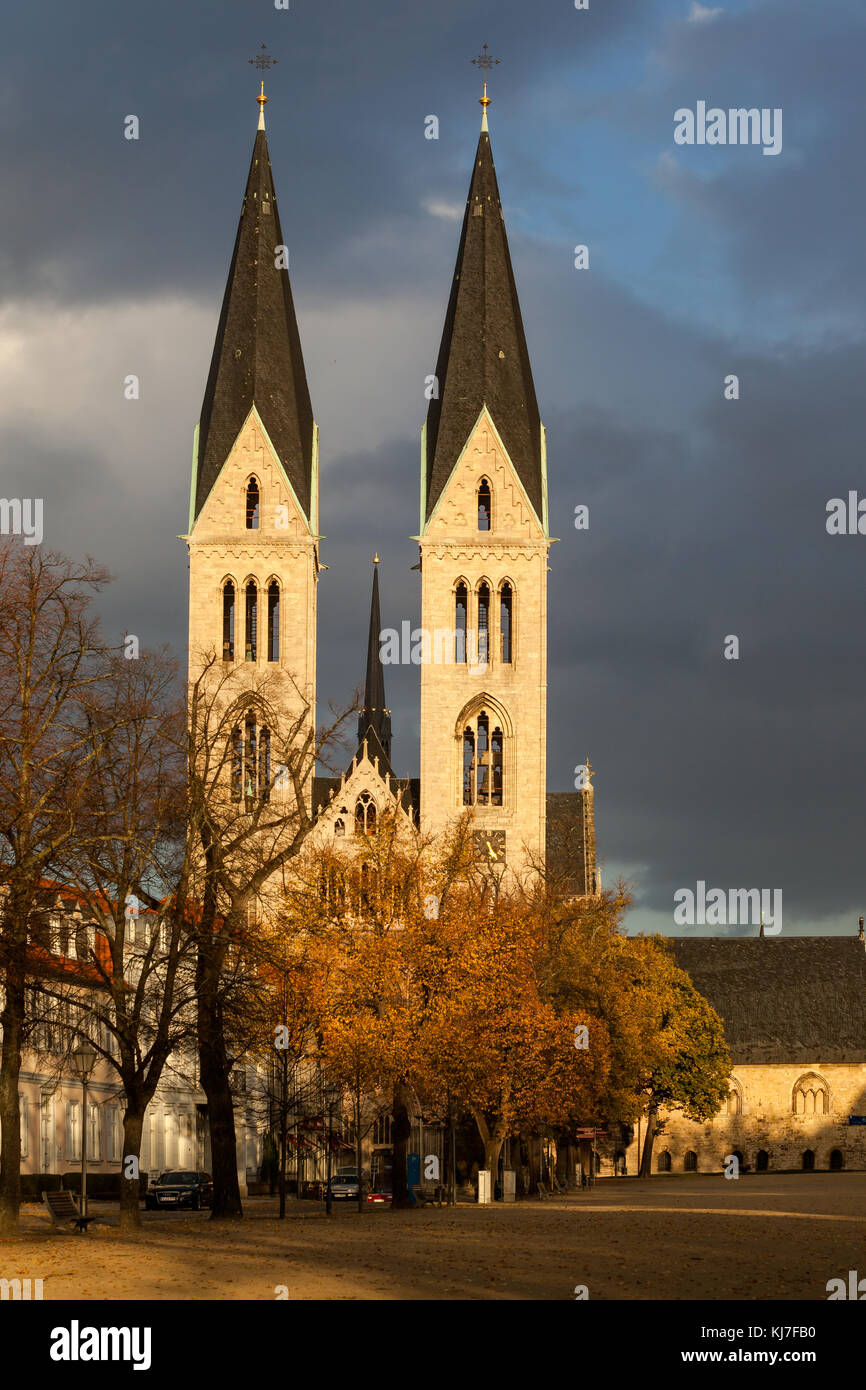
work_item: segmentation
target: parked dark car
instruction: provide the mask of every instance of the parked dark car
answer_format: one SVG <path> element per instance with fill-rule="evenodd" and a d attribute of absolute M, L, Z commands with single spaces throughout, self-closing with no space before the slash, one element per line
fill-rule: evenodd
<path fill-rule="evenodd" d="M 167 1208 L 189 1207 L 194 1210 L 212 1205 L 213 1185 L 210 1175 L 204 1172 L 188 1170 L 172 1170 L 162 1174 L 146 1193 L 146 1209 L 151 1210 Z"/>
<path fill-rule="evenodd" d="M 351 1170 L 338 1173 L 330 1179 L 330 1188 L 332 1200 L 358 1200 L 360 1188 L 357 1170 Z"/>

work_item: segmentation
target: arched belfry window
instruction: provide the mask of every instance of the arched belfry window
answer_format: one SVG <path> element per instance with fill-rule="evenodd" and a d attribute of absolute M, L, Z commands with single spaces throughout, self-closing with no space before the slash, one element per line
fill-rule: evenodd
<path fill-rule="evenodd" d="M 231 797 L 237 801 L 244 800 L 249 808 L 258 800 L 267 803 L 270 798 L 271 774 L 271 733 L 269 729 L 258 725 L 255 709 L 249 708 L 242 723 L 234 727 L 231 737 Z"/>
<path fill-rule="evenodd" d="M 490 655 L 490 589 L 487 583 L 483 583 L 479 586 L 477 599 L 478 607 L 478 663 L 485 666 L 488 662 Z"/>
<path fill-rule="evenodd" d="M 359 835 L 371 835 L 376 833 L 377 812 L 375 803 L 368 792 L 362 792 L 356 802 L 355 815 L 355 833 Z"/>
<path fill-rule="evenodd" d="M 275 579 L 268 584 L 267 599 L 267 661 L 272 662 L 279 662 L 280 585 Z"/>
<path fill-rule="evenodd" d="M 467 661 L 467 633 L 468 593 L 467 586 L 462 582 L 457 585 L 455 592 L 455 662 L 464 665 Z"/>
<path fill-rule="evenodd" d="M 482 478 L 478 490 L 478 531 L 490 531 L 492 510 L 490 483 L 486 478 Z"/>
<path fill-rule="evenodd" d="M 512 663 L 513 605 L 513 591 L 511 585 L 505 582 L 500 589 L 500 612 L 499 616 L 500 628 L 500 660 L 504 663 Z"/>
<path fill-rule="evenodd" d="M 477 716 L 465 725 L 462 738 L 462 767 L 463 805 L 502 806 L 504 789 L 504 737 L 502 728 L 486 709 L 481 709 Z"/>
<path fill-rule="evenodd" d="M 232 580 L 227 580 L 223 586 L 223 660 L 231 662 L 235 660 L 235 586 Z"/>
<path fill-rule="evenodd" d="M 257 649 L 258 605 L 258 589 L 255 581 L 251 580 L 246 584 L 245 597 L 245 660 L 251 662 L 256 662 L 258 658 Z"/>
<path fill-rule="evenodd" d="M 260 495 L 258 482 L 255 477 L 250 477 L 246 490 L 246 529 L 259 529 L 260 521 Z"/>

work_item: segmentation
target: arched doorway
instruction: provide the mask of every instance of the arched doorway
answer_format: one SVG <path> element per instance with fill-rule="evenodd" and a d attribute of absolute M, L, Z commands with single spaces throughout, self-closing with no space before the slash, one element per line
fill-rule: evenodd
<path fill-rule="evenodd" d="M 813 1150 L 805 1150 L 802 1156 L 802 1167 L 803 1171 L 814 1171 L 815 1165 L 815 1155 Z"/>
<path fill-rule="evenodd" d="M 844 1166 L 844 1158 L 841 1150 L 837 1149 L 833 1149 L 830 1154 L 829 1167 L 831 1171 L 841 1171 Z"/>

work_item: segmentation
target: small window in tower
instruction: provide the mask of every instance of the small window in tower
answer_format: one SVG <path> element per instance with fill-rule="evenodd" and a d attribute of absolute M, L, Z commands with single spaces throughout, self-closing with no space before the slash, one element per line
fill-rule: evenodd
<path fill-rule="evenodd" d="M 242 793 L 243 765 L 243 742 L 240 727 L 235 727 L 232 737 L 232 761 L 231 778 L 232 800 L 240 800 Z"/>
<path fill-rule="evenodd" d="M 476 771 L 477 803 L 486 806 L 490 800 L 490 761 L 489 720 L 487 714 L 483 712 L 479 716 L 477 722 L 477 746 Z"/>
<path fill-rule="evenodd" d="M 455 660 L 458 664 L 467 662 L 467 621 L 468 593 L 466 585 L 461 583 L 457 586 L 455 600 Z"/>
<path fill-rule="evenodd" d="M 271 737 L 269 729 L 261 728 L 259 738 L 258 794 L 261 801 L 265 803 L 269 803 L 271 780 Z"/>
<path fill-rule="evenodd" d="M 247 583 L 245 594 L 246 607 L 245 659 L 249 662 L 257 662 L 257 634 L 258 600 L 257 585 L 253 579 Z"/>
<path fill-rule="evenodd" d="M 488 585 L 485 583 L 480 586 L 478 593 L 478 664 L 487 665 L 489 658 L 489 624 L 490 602 L 490 590 Z"/>
<path fill-rule="evenodd" d="M 478 530 L 488 532 L 491 528 L 491 492 L 489 483 L 487 479 L 482 479 L 478 489 Z"/>
<path fill-rule="evenodd" d="M 502 663 L 512 663 L 512 602 L 513 596 L 511 586 L 507 583 L 502 586 L 500 593 L 500 655 Z"/>
<path fill-rule="evenodd" d="M 463 805 L 474 805 L 474 773 L 475 739 L 474 731 L 470 726 L 464 730 L 463 741 Z"/>
<path fill-rule="evenodd" d="M 223 588 L 223 660 L 229 662 L 234 661 L 235 625 L 235 588 L 232 581 L 227 581 Z"/>
<path fill-rule="evenodd" d="M 258 484 L 255 477 L 251 477 L 248 482 L 246 493 L 246 529 L 259 529 L 260 505 L 260 497 Z"/>
<path fill-rule="evenodd" d="M 479 203 L 473 204 L 473 216 L 481 216 L 483 213 L 483 206 Z"/>
<path fill-rule="evenodd" d="M 243 781 L 244 795 L 248 803 L 252 803 L 256 796 L 257 788 L 257 732 L 255 718 L 252 714 L 247 717 L 245 728 L 244 770 Z"/>
<path fill-rule="evenodd" d="M 270 202 L 263 199 L 262 206 L 262 210 L 264 214 L 270 214 L 271 210 Z"/>
<path fill-rule="evenodd" d="M 268 654 L 267 658 L 269 662 L 279 662 L 279 610 L 280 594 L 278 581 L 271 581 L 268 587 Z"/>

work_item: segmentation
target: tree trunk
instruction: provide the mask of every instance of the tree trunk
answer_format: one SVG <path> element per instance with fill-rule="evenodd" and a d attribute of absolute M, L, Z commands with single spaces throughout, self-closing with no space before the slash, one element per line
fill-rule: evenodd
<path fill-rule="evenodd" d="M 203 964 L 200 957 L 198 976 L 198 1035 L 201 1084 L 207 1098 L 212 1160 L 213 1196 L 211 1220 L 216 1220 L 242 1217 L 243 1213 L 238 1182 L 236 1140 L 232 1097 L 229 1082 L 229 1068 L 218 998 L 219 971 L 213 962 L 208 961 Z"/>
<path fill-rule="evenodd" d="M 393 1155 L 392 1182 L 392 1209 L 407 1209 L 414 1206 L 408 1180 L 408 1146 L 411 1135 L 410 1108 L 412 1093 L 405 1076 L 395 1083 L 392 1112 L 392 1133 Z"/>
<path fill-rule="evenodd" d="M 485 1167 L 491 1174 L 491 1192 L 497 1180 L 499 1159 L 504 1141 L 504 1136 L 495 1133 L 484 1142 Z"/>
<path fill-rule="evenodd" d="M 128 1106 L 124 1114 L 123 1125 L 123 1157 L 120 1187 L 120 1229 L 127 1232 L 139 1229 L 141 1225 L 140 1202 L 140 1180 L 139 1176 L 141 1145 L 144 1121 L 144 1110 L 134 1110 Z M 128 1161 L 134 1157 L 136 1173 L 135 1177 L 127 1176 Z"/>
<path fill-rule="evenodd" d="M 657 1126 L 658 1106 L 651 1103 L 647 1115 L 647 1124 L 640 1163 L 639 1178 L 649 1178 L 651 1174 L 652 1152 Z"/>
<path fill-rule="evenodd" d="M 3 1130 L 0 1145 L 0 1233 L 9 1234 L 18 1230 L 20 1201 L 20 1133 L 19 1084 L 25 1011 L 25 937 L 7 917 L 7 928 L 12 940 L 8 942 L 4 1005 L 0 1018 L 3 1033 L 2 1054 L 0 1061 L 0 1126 Z"/>
<path fill-rule="evenodd" d="M 452 1101 L 449 1094 L 448 1102 L 446 1140 L 447 1166 L 447 1205 L 456 1206 L 456 1128 Z"/>

